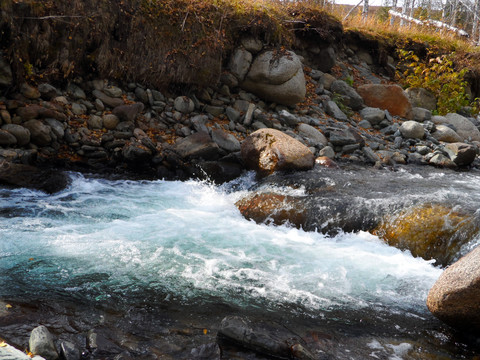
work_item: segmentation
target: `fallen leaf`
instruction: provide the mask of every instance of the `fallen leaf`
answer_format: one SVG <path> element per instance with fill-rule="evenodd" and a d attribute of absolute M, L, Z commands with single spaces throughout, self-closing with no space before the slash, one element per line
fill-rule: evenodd
<path fill-rule="evenodd" d="M 0 343 L 0 347 L 6 347 L 7 345 L 5 342 L 1 341 Z"/>
<path fill-rule="evenodd" d="M 203 329 L 203 332 L 205 336 L 208 332 L 208 330 L 207 329 Z"/>
<path fill-rule="evenodd" d="M 12 308 L 13 306 L 9 304 L 7 304 L 4 306 L 8 309 Z"/>

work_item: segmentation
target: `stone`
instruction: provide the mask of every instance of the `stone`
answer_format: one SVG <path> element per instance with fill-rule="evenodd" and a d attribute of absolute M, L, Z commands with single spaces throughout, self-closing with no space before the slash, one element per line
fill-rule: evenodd
<path fill-rule="evenodd" d="M 210 114 L 215 117 L 217 117 L 224 113 L 224 107 L 220 106 L 206 105 L 204 109 L 204 111 Z"/>
<path fill-rule="evenodd" d="M 390 114 L 399 116 L 404 118 L 411 119 L 412 117 L 412 106 L 404 91 L 400 86 L 396 85 L 372 84 L 366 84 L 358 87 L 357 90 L 358 94 L 362 97 L 366 105 L 370 107 L 374 107 L 386 110 L 388 110 Z"/>
<path fill-rule="evenodd" d="M 266 175 L 277 171 L 300 170 L 307 170 L 313 168 L 314 164 L 314 155 L 308 148 L 297 140 L 277 130 L 268 128 L 258 130 L 249 135 L 241 144 L 241 156 L 246 168 L 255 170 L 262 175 Z"/>
<path fill-rule="evenodd" d="M 59 95 L 59 93 L 55 87 L 47 83 L 43 83 L 38 86 L 38 90 L 40 93 L 42 98 L 46 100 L 50 100 L 54 98 Z"/>
<path fill-rule="evenodd" d="M 363 153 L 368 161 L 371 163 L 376 164 L 380 159 L 379 157 L 370 147 L 366 146 L 362 149 L 363 151 Z"/>
<path fill-rule="evenodd" d="M 462 142 L 462 139 L 454 130 L 447 126 L 443 125 L 437 125 L 436 127 L 436 131 L 431 134 L 434 138 L 440 141 L 447 142 L 447 143 Z"/>
<path fill-rule="evenodd" d="M 11 116 L 8 110 L 2 109 L 0 109 L 0 125 L 2 121 L 6 124 L 11 124 L 12 122 Z"/>
<path fill-rule="evenodd" d="M 138 114 L 142 112 L 144 108 L 144 104 L 142 103 L 136 103 L 134 104 L 127 104 L 118 106 L 113 109 L 112 113 L 118 117 L 121 121 L 129 121 L 133 122 L 136 118 Z"/>
<path fill-rule="evenodd" d="M 222 339 L 226 341 L 232 342 L 242 347 L 267 356 L 282 359 L 294 359 L 313 360 L 316 358 L 299 343 L 304 341 L 280 325 L 264 322 L 259 322 L 255 323 L 248 318 L 236 316 L 226 316 L 221 323 L 218 332 L 218 336 Z"/>
<path fill-rule="evenodd" d="M 385 118 L 385 111 L 378 108 L 366 107 L 359 111 L 361 117 L 372 125 L 379 125 Z"/>
<path fill-rule="evenodd" d="M 229 161 L 219 160 L 221 161 L 204 161 L 199 163 L 198 166 L 202 169 L 202 173 L 206 175 L 208 180 L 220 184 L 227 182 L 239 177 L 242 173 L 244 169 L 240 164 Z"/>
<path fill-rule="evenodd" d="M 87 112 L 87 109 L 85 105 L 77 103 L 72 103 L 71 107 L 72 111 L 73 114 L 78 116 L 83 115 Z"/>
<path fill-rule="evenodd" d="M 94 129 L 94 130 L 103 128 L 103 121 L 102 117 L 95 115 L 91 115 L 87 121 L 87 124 L 90 129 Z"/>
<path fill-rule="evenodd" d="M 140 100 L 142 103 L 146 104 L 150 103 L 149 102 L 148 96 L 146 92 L 143 88 L 140 87 L 136 87 L 135 91 L 135 95 L 139 101 Z"/>
<path fill-rule="evenodd" d="M 245 49 L 253 54 L 255 54 L 261 51 L 263 47 L 263 45 L 262 41 L 255 37 L 250 36 L 246 36 L 241 39 L 241 43 L 242 45 Z"/>
<path fill-rule="evenodd" d="M 74 344 L 68 341 L 62 341 L 60 345 L 60 356 L 65 360 L 81 360 L 82 354 L 81 355 L 81 350 Z"/>
<path fill-rule="evenodd" d="M 418 107 L 413 107 L 412 110 L 412 114 L 413 120 L 420 122 L 424 122 L 430 120 L 431 120 L 432 114 L 430 110 Z"/>
<path fill-rule="evenodd" d="M 228 119 L 233 122 L 238 122 L 240 118 L 241 114 L 239 111 L 234 108 L 229 106 L 229 107 L 226 108 L 225 113 L 226 114 Z"/>
<path fill-rule="evenodd" d="M 114 98 L 120 98 L 122 95 L 122 89 L 119 89 L 121 88 L 114 86 L 110 85 L 105 87 L 104 87 L 102 91 L 107 95 Z"/>
<path fill-rule="evenodd" d="M 245 77 L 247 74 L 251 66 L 253 57 L 251 52 L 241 47 L 236 49 L 230 59 L 229 68 L 231 72 L 240 82 L 244 81 Z"/>
<path fill-rule="evenodd" d="M 240 147 L 240 143 L 235 137 L 235 136 L 222 130 L 218 129 L 213 129 L 212 132 L 211 137 L 212 135 L 212 140 L 221 148 L 227 151 L 231 152 L 235 152 L 240 151 L 241 145 Z"/>
<path fill-rule="evenodd" d="M 74 84 L 70 83 L 67 87 L 67 92 L 73 99 L 78 100 L 86 100 L 86 95 L 84 91 L 78 86 Z"/>
<path fill-rule="evenodd" d="M 433 123 L 437 125 L 441 125 L 448 124 L 448 121 L 446 117 L 438 115 L 434 115 L 436 116 L 432 116 L 432 118 L 430 119 Z"/>
<path fill-rule="evenodd" d="M 29 347 L 30 351 L 35 355 L 39 355 L 43 357 L 47 360 L 54 360 L 59 358 L 54 342 L 53 336 L 45 326 L 41 325 L 33 329 L 30 336 L 29 343 Z"/>
<path fill-rule="evenodd" d="M 104 127 L 108 130 L 114 130 L 120 122 L 119 118 L 116 115 L 112 114 L 105 114 L 103 117 L 103 123 Z"/>
<path fill-rule="evenodd" d="M 205 160 L 214 160 L 218 159 L 219 155 L 219 148 L 217 144 L 212 140 L 208 133 L 202 132 L 197 132 L 183 139 L 177 141 L 174 147 L 174 151 L 179 154 L 182 158 L 187 159 L 196 159 L 201 158 Z"/>
<path fill-rule="evenodd" d="M 242 88 L 264 99 L 275 103 L 289 106 L 294 105 L 304 100 L 306 92 L 306 84 L 301 62 L 297 55 L 290 51 L 265 51 L 255 58 L 245 79 L 241 84 Z"/>
<path fill-rule="evenodd" d="M 41 97 L 41 95 L 37 88 L 34 87 L 27 84 L 28 83 L 23 83 L 20 87 L 20 91 L 22 95 L 28 99 L 32 99 L 33 100 L 37 99 Z"/>
<path fill-rule="evenodd" d="M 286 110 L 281 110 L 278 115 L 279 115 L 279 120 L 284 124 L 288 126 L 292 127 L 296 126 L 299 122 L 299 118 L 288 111 Z"/>
<path fill-rule="evenodd" d="M 333 117 L 337 120 L 342 121 L 348 121 L 348 117 L 338 106 L 334 101 L 330 100 L 326 102 L 326 110 L 327 114 Z"/>
<path fill-rule="evenodd" d="M 28 355 L 24 352 L 15 348 L 12 346 L 3 342 L 1 347 L 0 348 L 0 359 L 3 360 L 46 360 L 46 359 L 42 357 L 37 355 L 35 356 L 30 356 Z"/>
<path fill-rule="evenodd" d="M 9 64 L 3 55 L 1 51 L 0 53 L 0 87 L 8 87 L 12 85 L 13 81 L 13 77 L 11 68 Z"/>
<path fill-rule="evenodd" d="M 326 90 L 330 90 L 333 83 L 333 82 L 337 80 L 334 76 L 328 73 L 324 73 L 326 74 L 323 74 L 322 79 L 321 81 L 324 86 L 324 87 Z"/>
<path fill-rule="evenodd" d="M 456 164 L 448 157 L 441 153 L 438 153 L 433 155 L 433 156 L 429 161 L 430 164 L 433 165 L 440 167 L 452 168 L 456 168 Z"/>
<path fill-rule="evenodd" d="M 350 86 L 346 82 L 342 80 L 336 80 L 331 84 L 330 91 L 337 94 L 343 95 L 343 103 L 350 108 L 355 111 L 359 110 L 363 108 L 364 104 L 362 97 Z"/>
<path fill-rule="evenodd" d="M 418 107 L 426 109 L 432 111 L 436 109 L 437 100 L 434 94 L 427 90 L 423 88 L 407 88 L 405 92 L 411 103 L 413 107 Z"/>
<path fill-rule="evenodd" d="M 65 133 L 65 131 L 64 124 L 57 120 L 52 118 L 48 118 L 43 121 L 51 128 L 51 129 L 54 134 L 57 138 L 57 139 L 61 139 L 64 137 Z"/>
<path fill-rule="evenodd" d="M 190 119 L 190 120 L 194 128 L 197 132 L 203 132 L 208 134 L 209 132 L 209 130 L 206 124 L 208 120 L 208 116 L 206 115 L 197 115 Z"/>
<path fill-rule="evenodd" d="M 335 130 L 330 133 L 329 140 L 331 144 L 335 146 L 342 147 L 346 145 L 357 144 L 358 140 L 354 134 L 349 130 Z"/>
<path fill-rule="evenodd" d="M 319 146 L 323 147 L 328 145 L 328 139 L 317 129 L 312 126 L 309 125 L 304 123 L 300 123 L 297 128 L 299 135 L 300 135 L 307 139 L 308 143 L 312 146 Z"/>
<path fill-rule="evenodd" d="M 454 126 L 457 134 L 461 137 L 462 141 L 480 141 L 480 132 L 476 126 L 472 122 L 466 118 L 458 114 L 454 113 L 450 113 L 445 116 L 446 123 Z"/>
<path fill-rule="evenodd" d="M 422 139 L 425 135 L 425 131 L 423 126 L 419 123 L 415 121 L 406 121 L 404 122 L 403 122 L 399 129 L 403 137 L 409 139 Z"/>
<path fill-rule="evenodd" d="M 129 143 L 128 143 L 123 147 L 122 152 L 123 157 L 128 161 L 136 166 L 140 166 L 146 162 L 149 162 L 152 157 L 152 151 L 148 147 L 144 146 L 141 142 L 134 141 Z"/>
<path fill-rule="evenodd" d="M 336 64 L 336 56 L 334 48 L 330 46 L 328 47 L 320 50 L 318 54 L 314 59 L 315 64 L 317 69 L 325 73 L 330 71 Z"/>
<path fill-rule="evenodd" d="M 371 123 L 369 121 L 365 120 L 360 120 L 362 121 L 358 122 L 358 126 L 364 129 L 371 129 L 372 127 Z"/>
<path fill-rule="evenodd" d="M 95 90 L 92 92 L 93 96 L 102 101 L 102 103 L 112 108 L 114 108 L 118 106 L 125 104 L 124 103 L 123 99 L 110 97 L 101 91 L 99 90 Z"/>
<path fill-rule="evenodd" d="M 331 159 L 335 158 L 335 152 L 331 146 L 327 146 L 323 148 L 319 151 L 319 156 L 322 157 L 327 157 Z"/>
<path fill-rule="evenodd" d="M 52 140 L 50 133 L 50 127 L 44 124 L 38 120 L 29 120 L 22 125 L 29 130 L 31 137 L 31 141 L 35 144 L 39 146 L 46 146 L 50 144 Z"/>
<path fill-rule="evenodd" d="M 190 113 L 194 110 L 195 106 L 194 103 L 189 97 L 185 96 L 178 96 L 174 101 L 174 106 L 176 110 L 184 114 L 186 114 Z"/>
<path fill-rule="evenodd" d="M 30 141 L 30 131 L 26 128 L 20 125 L 14 124 L 6 124 L 2 126 L 2 130 L 6 131 L 13 135 L 14 136 L 16 140 L 16 144 L 20 145 L 18 146 L 23 146 L 27 145 Z M 2 144 L 1 135 L 0 133 L 0 145 L 4 145 L 6 144 Z"/>
<path fill-rule="evenodd" d="M 8 131 L 4 129 L 3 130 L 3 126 L 1 130 L 0 128 L 0 146 L 7 147 L 12 146 L 17 144 L 17 140 L 15 136 Z"/>
<path fill-rule="evenodd" d="M 445 266 L 454 261 L 462 246 L 472 240 L 478 232 L 479 228 L 474 215 L 451 207 L 447 205 L 435 204 L 422 204 L 403 210 L 396 214 L 386 216 L 374 233 L 391 245 L 403 250 L 408 250 L 416 257 L 421 257 L 427 260 L 435 259 L 437 265 Z"/>
<path fill-rule="evenodd" d="M 439 319 L 456 328 L 471 334 L 478 334 L 480 331 L 480 303 L 478 300 L 480 297 L 480 247 L 477 247 L 444 270 L 429 292 L 426 303 L 429 310 Z"/>
<path fill-rule="evenodd" d="M 477 153 L 476 147 L 472 145 L 459 142 L 454 143 L 450 143 L 445 145 L 445 150 L 450 158 L 456 165 L 461 166 L 467 166 L 471 164 L 475 160 Z"/>
<path fill-rule="evenodd" d="M 365 64 L 369 65 L 373 65 L 374 63 L 372 56 L 366 51 L 360 51 L 356 54 L 360 62 L 365 62 Z"/>
<path fill-rule="evenodd" d="M 327 168 L 339 168 L 338 164 L 335 162 L 330 158 L 326 156 L 320 156 L 315 159 L 315 164 Z"/>

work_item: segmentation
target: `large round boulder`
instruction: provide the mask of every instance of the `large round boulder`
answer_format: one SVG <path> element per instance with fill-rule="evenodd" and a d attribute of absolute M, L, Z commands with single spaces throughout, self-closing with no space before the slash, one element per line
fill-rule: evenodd
<path fill-rule="evenodd" d="M 424 137 L 425 133 L 424 127 L 419 123 L 415 121 L 406 121 L 404 122 L 403 122 L 399 129 L 404 138 L 410 139 L 421 139 Z"/>
<path fill-rule="evenodd" d="M 435 259 L 436 263 L 445 266 L 449 264 L 456 259 L 462 246 L 473 238 L 480 230 L 474 216 L 463 211 L 439 204 L 422 204 L 402 211 L 394 215 L 387 216 L 377 228 L 374 233 L 391 245 L 404 250 L 408 250 L 416 257 L 421 257 L 427 260 Z"/>
<path fill-rule="evenodd" d="M 403 89 L 397 85 L 373 84 L 366 84 L 358 87 L 357 90 L 358 94 L 363 98 L 366 106 L 388 110 L 390 114 L 399 116 L 408 119 L 412 118 L 412 106 Z"/>
<path fill-rule="evenodd" d="M 16 143 L 20 146 L 22 146 L 27 145 L 30 141 L 30 131 L 26 128 L 20 125 L 14 124 L 6 124 L 2 126 L 2 130 L 4 130 L 8 132 L 13 135 L 16 139 Z"/>
<path fill-rule="evenodd" d="M 26 122 L 22 125 L 27 129 L 28 129 L 31 135 L 31 141 L 39 146 L 46 146 L 50 144 L 52 140 L 51 134 L 50 127 L 46 125 L 42 122 L 38 120 L 33 119 Z"/>
<path fill-rule="evenodd" d="M 241 84 L 242 88 L 266 100 L 285 105 L 293 105 L 304 100 L 306 93 L 306 84 L 301 62 L 295 53 L 289 51 L 278 50 L 264 52 L 255 58 L 245 79 Z"/>
<path fill-rule="evenodd" d="M 445 116 L 446 123 L 454 126 L 458 135 L 461 137 L 462 141 L 480 141 L 480 132 L 478 129 L 471 121 L 459 114 L 454 113 L 450 113 Z"/>
<path fill-rule="evenodd" d="M 427 299 L 427 307 L 434 315 L 443 321 L 455 327 L 470 332 L 480 333 L 480 246 L 476 248 L 449 267 L 444 271 L 429 292 Z"/>
<path fill-rule="evenodd" d="M 432 111 L 436 109 L 437 99 L 433 93 L 423 88 L 407 88 L 405 92 L 411 103 L 413 107 L 418 107 L 430 110 Z"/>
<path fill-rule="evenodd" d="M 267 175 L 276 171 L 301 170 L 308 170 L 313 168 L 315 159 L 314 154 L 304 145 L 297 140 L 275 129 L 266 128 L 258 130 L 253 133 L 244 140 L 241 145 L 241 156 L 244 163 L 247 168 L 252 169 L 263 175 Z"/>

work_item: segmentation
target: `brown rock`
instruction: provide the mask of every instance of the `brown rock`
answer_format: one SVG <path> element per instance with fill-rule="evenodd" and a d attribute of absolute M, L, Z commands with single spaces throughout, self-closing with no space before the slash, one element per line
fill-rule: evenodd
<path fill-rule="evenodd" d="M 253 133 L 245 139 L 241 145 L 241 154 L 243 162 L 247 168 L 255 170 L 263 175 L 271 174 L 275 171 L 302 170 L 308 170 L 313 168 L 315 159 L 313 153 L 304 145 L 295 139 L 277 130 L 267 128 L 258 130 Z"/>
<path fill-rule="evenodd" d="M 136 104 L 122 105 L 118 106 L 113 109 L 112 113 L 117 116 L 120 120 L 125 121 L 129 121 L 133 122 L 138 114 L 139 113 L 144 109 L 144 104 L 142 103 L 134 103 Z"/>
<path fill-rule="evenodd" d="M 475 160 L 477 153 L 477 149 L 472 145 L 459 142 L 454 143 L 450 143 L 445 145 L 445 149 L 448 154 L 450 158 L 456 165 L 461 166 L 467 166 L 471 164 Z"/>
<path fill-rule="evenodd" d="M 0 129 L 0 146 L 11 146 L 17 144 L 17 140 L 14 135 L 13 135 L 9 132 L 6 130 Z"/>
<path fill-rule="evenodd" d="M 391 245 L 403 250 L 409 250 L 413 256 L 421 257 L 427 260 L 435 259 L 437 264 L 445 266 L 449 264 L 454 260 L 462 246 L 473 238 L 480 230 L 474 216 L 467 213 L 444 205 L 434 204 L 424 204 L 402 211 L 396 215 L 387 216 L 377 228 L 374 233 Z"/>
<path fill-rule="evenodd" d="M 455 327 L 470 332 L 474 331 L 478 333 L 480 328 L 480 247 L 477 247 L 445 270 L 431 289 L 427 298 L 427 307 L 434 315 L 443 321 Z"/>
<path fill-rule="evenodd" d="M 252 196 L 248 196 L 240 200 L 236 204 L 242 214 L 245 218 L 253 220 L 258 223 L 271 222 L 277 225 L 288 223 L 292 224 L 299 228 L 305 225 L 307 217 L 307 212 L 303 205 L 298 198 L 292 196 L 269 193 L 257 193 Z"/>
<path fill-rule="evenodd" d="M 366 106 L 388 110 L 391 114 L 410 119 L 412 118 L 412 106 L 404 91 L 400 86 L 396 85 L 372 84 L 366 84 L 358 87 L 357 91 L 363 99 L 366 105 Z"/>

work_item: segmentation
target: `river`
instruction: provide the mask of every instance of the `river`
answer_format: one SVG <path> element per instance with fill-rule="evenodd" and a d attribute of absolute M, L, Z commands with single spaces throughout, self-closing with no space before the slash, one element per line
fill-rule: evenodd
<path fill-rule="evenodd" d="M 46 324 L 58 337 L 83 345 L 86 331 L 97 327 L 108 340 L 112 354 L 127 350 L 137 358 L 190 358 L 192 348 L 215 340 L 215 333 L 223 316 L 237 314 L 278 324 L 299 335 L 319 358 L 350 359 L 395 359 L 472 358 L 479 349 L 473 340 L 464 338 L 434 318 L 425 306 L 426 294 L 443 270 L 432 263 L 392 247 L 368 232 L 325 234 L 290 227 L 258 224 L 242 217 L 234 203 L 254 189 L 269 187 L 291 195 L 308 196 L 308 190 L 302 183 L 293 188 L 280 185 L 259 185 L 251 172 L 221 187 L 204 182 L 108 180 L 71 172 L 71 186 L 54 196 L 31 190 L 0 188 L 0 337 L 20 347 L 28 343 L 28 332 L 39 323 Z M 478 171 L 462 173 L 436 170 L 394 171 L 315 169 L 310 175 L 368 204 L 389 204 L 410 201 L 443 201 L 474 210 L 480 209 L 480 179 Z M 263 358 L 258 355 L 226 346 L 222 358 Z M 466 252 L 478 243 L 475 239 L 461 251 Z"/>

